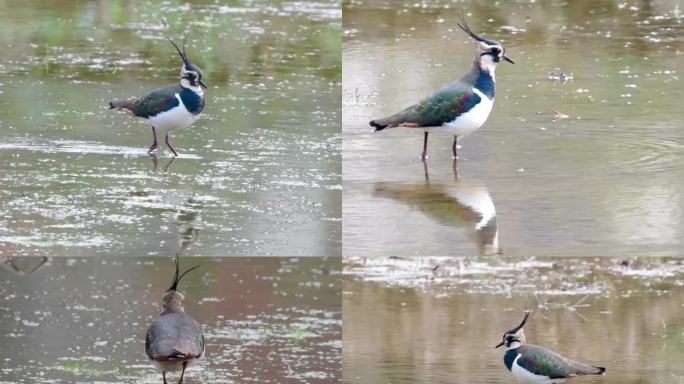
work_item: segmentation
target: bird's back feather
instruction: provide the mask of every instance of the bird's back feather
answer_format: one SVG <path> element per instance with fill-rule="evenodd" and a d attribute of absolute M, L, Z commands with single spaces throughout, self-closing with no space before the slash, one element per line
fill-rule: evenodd
<path fill-rule="evenodd" d="M 194 319 L 182 312 L 166 313 L 154 321 L 148 330 L 146 338 L 146 353 L 149 358 L 153 360 L 159 361 L 197 358 L 201 357 L 204 350 L 204 340 L 200 326 Z"/>
<path fill-rule="evenodd" d="M 179 85 L 175 85 L 156 90 L 146 96 L 136 100 L 112 101 L 109 104 L 110 109 L 118 109 L 130 111 L 135 116 L 146 118 L 153 116 L 179 105 L 179 100 L 174 96 L 181 93 L 184 89 Z"/>
<path fill-rule="evenodd" d="M 547 376 L 552 379 L 556 379 L 593 374 L 598 375 L 604 374 L 605 368 L 592 366 L 574 361 L 562 356 L 561 355 L 546 348 L 534 345 L 526 344 L 518 348 L 517 352 L 521 355 L 517 362 L 520 366 L 529 371 L 539 375 Z"/>
<path fill-rule="evenodd" d="M 388 117 L 371 121 L 370 125 L 376 128 L 376 131 L 381 130 L 387 127 L 407 126 L 414 127 L 436 127 L 455 120 L 459 116 L 472 108 L 482 100 L 479 95 L 473 91 L 472 86 L 459 81 L 446 86 L 440 89 L 428 97 L 398 113 Z"/>

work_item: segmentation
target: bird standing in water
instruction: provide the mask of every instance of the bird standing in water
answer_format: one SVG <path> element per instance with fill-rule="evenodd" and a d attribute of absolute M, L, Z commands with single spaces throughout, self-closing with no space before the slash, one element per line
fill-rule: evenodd
<path fill-rule="evenodd" d="M 167 38 L 176 49 L 183 60 L 180 73 L 180 84 L 159 89 L 139 99 L 122 101 L 110 101 L 109 108 L 125 111 L 130 115 L 147 119 L 152 128 L 153 142 L 149 149 L 148 153 L 155 151 L 158 145 L 157 136 L 157 129 L 163 131 L 166 144 L 175 156 L 179 156 L 169 141 L 169 134 L 173 131 L 189 126 L 196 121 L 203 110 L 205 105 L 205 99 L 202 87 L 207 88 L 202 79 L 202 70 L 189 61 L 185 52 L 185 47 L 188 36 L 186 34 L 181 50 L 172 40 Z"/>
<path fill-rule="evenodd" d="M 513 60 L 506 56 L 504 47 L 498 42 L 480 37 L 470 30 L 461 12 L 461 23 L 456 23 L 459 27 L 474 39 L 478 41 L 477 52 L 471 70 L 456 82 L 445 86 L 421 101 L 389 117 L 373 120 L 369 124 L 374 127 L 376 132 L 389 128 L 401 127 L 423 129 L 424 133 L 423 151 L 421 157 L 424 161 L 427 157 L 428 135 L 430 131 L 440 131 L 447 132 L 455 137 L 452 145 L 453 157 L 457 159 L 457 148 L 459 138 L 468 135 L 481 127 L 487 119 L 492 109 L 495 95 L 495 69 L 498 63 L 502 60 L 515 64 Z"/>
<path fill-rule="evenodd" d="M 177 255 L 175 261 L 175 273 L 171 286 L 162 296 L 163 309 L 160 315 L 150 326 L 146 335 L 145 351 L 148 357 L 162 373 L 163 383 L 167 384 L 166 373 L 170 371 L 181 371 L 180 379 L 178 383 L 182 383 L 186 368 L 200 359 L 204 354 L 204 337 L 199 323 L 185 313 L 182 303 L 184 295 L 177 290 L 180 280 L 189 272 L 199 267 L 197 266 L 189 269 L 179 275 L 179 256 Z"/>
<path fill-rule="evenodd" d="M 587 375 L 605 375 L 606 368 L 592 366 L 574 361 L 546 348 L 526 343 L 523 328 L 531 312 L 527 311 L 521 324 L 504 334 L 503 339 L 495 348 L 505 346 L 504 362 L 506 367 L 520 384 L 548 384 L 564 382 L 568 378 Z"/>

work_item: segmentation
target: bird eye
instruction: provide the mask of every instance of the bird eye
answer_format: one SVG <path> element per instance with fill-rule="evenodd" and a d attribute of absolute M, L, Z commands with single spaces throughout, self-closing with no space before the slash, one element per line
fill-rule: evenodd
<path fill-rule="evenodd" d="M 495 47 L 496 48 L 492 48 L 491 51 L 494 55 L 498 55 L 501 51 L 500 49 Z"/>

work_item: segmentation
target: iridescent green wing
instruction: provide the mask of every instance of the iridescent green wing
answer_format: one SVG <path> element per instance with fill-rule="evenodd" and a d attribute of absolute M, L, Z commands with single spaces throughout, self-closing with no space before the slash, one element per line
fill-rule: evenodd
<path fill-rule="evenodd" d="M 552 351 L 545 348 L 533 345 L 523 345 L 518 349 L 518 353 L 522 356 L 518 359 L 517 364 L 529 371 L 554 379 L 565 378 L 573 376 L 599 373 L 599 368 L 576 362 L 566 358 Z"/>
<path fill-rule="evenodd" d="M 440 126 L 446 123 L 453 121 L 459 116 L 468 111 L 476 105 L 481 102 L 481 97 L 474 92 L 472 86 L 461 83 L 455 83 L 442 88 L 423 100 L 394 115 L 387 118 L 375 121 L 376 123 L 387 126 L 396 126 L 404 124 L 414 124 L 421 127 L 431 127 Z"/>
<path fill-rule="evenodd" d="M 180 86 L 171 86 L 157 90 L 142 98 L 131 102 L 123 107 L 132 111 L 135 116 L 147 118 L 156 115 L 179 105 L 179 100 L 174 96 L 182 90 Z"/>

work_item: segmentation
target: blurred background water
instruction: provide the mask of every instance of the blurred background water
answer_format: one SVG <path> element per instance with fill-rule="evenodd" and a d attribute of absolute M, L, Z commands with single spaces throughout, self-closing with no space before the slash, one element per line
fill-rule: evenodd
<path fill-rule="evenodd" d="M 684 63 L 684 5 L 679 0 L 628 1 L 575 1 L 547 0 L 530 2 L 349 0 L 344 2 L 343 87 L 344 255 L 454 255 L 501 254 L 515 256 L 542 255 L 678 255 L 684 247 L 684 132 L 681 128 L 684 90 L 681 74 Z M 461 7 L 472 29 L 485 37 L 501 41 L 516 64 L 498 65 L 496 99 L 492 114 L 480 130 L 462 140 L 457 172 L 452 167 L 450 136 L 431 135 L 427 168 L 417 159 L 422 149 L 422 133 L 417 130 L 387 130 L 373 135 L 367 121 L 399 111 L 469 71 L 476 45 L 456 24 Z"/>
<path fill-rule="evenodd" d="M 0 1 L 0 144 L 0 255 L 148 255 L 177 253 L 211 255 L 332 255 L 341 253 L 341 140 L 340 136 L 341 12 L 338 1 L 293 2 L 289 1 L 61 1 L 28 1 Z M 175 161 L 163 147 L 155 160 L 146 154 L 152 140 L 150 128 L 142 121 L 105 109 L 109 100 L 143 96 L 152 90 L 178 82 L 180 59 L 165 34 L 179 42 L 186 31 L 191 32 L 186 49 L 190 60 L 204 70 L 207 102 L 204 114 L 192 127 L 173 134 L 172 142 L 181 155 Z M 170 28 L 163 28 L 162 17 Z"/>

